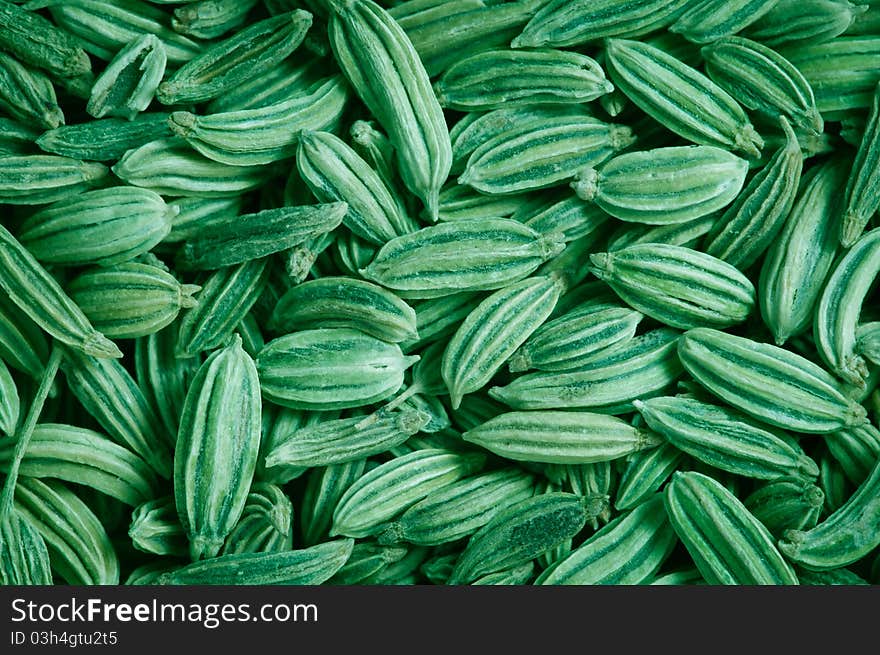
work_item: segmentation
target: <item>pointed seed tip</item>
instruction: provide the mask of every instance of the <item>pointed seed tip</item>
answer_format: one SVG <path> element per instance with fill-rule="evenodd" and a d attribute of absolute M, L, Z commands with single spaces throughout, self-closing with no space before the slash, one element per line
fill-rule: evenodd
<path fill-rule="evenodd" d="M 84 353 L 94 357 L 103 358 L 123 358 L 123 353 L 115 343 L 99 332 L 96 331 L 86 338 L 81 347 L 81 349 Z"/>

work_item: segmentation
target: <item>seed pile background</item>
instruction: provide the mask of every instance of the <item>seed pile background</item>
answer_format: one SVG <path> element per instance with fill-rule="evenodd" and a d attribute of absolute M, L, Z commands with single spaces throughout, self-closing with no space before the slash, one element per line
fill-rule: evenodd
<path fill-rule="evenodd" d="M 880 307 L 876 281 L 880 267 L 880 3 L 839 0 L 405 0 L 197 0 L 190 2 L 126 0 L 0 0 L 0 534 L 0 573 L 5 584 L 880 584 Z"/>

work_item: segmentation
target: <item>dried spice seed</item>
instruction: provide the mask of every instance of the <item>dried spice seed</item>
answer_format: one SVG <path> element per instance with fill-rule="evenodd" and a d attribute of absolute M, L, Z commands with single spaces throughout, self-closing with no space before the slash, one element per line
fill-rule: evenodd
<path fill-rule="evenodd" d="M 836 0 L 0 0 L 0 401 L 0 580 L 3 584 L 264 585 L 862 584 L 879 581 L 880 385 L 878 158 L 880 6 Z"/>

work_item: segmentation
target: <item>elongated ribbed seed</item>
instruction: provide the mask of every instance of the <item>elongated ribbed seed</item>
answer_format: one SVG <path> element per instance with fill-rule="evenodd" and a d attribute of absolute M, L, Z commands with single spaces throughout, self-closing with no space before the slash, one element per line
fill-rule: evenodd
<path fill-rule="evenodd" d="M 842 36 L 823 43 L 812 43 L 779 50 L 802 74 L 813 89 L 817 108 L 826 120 L 833 120 L 850 111 L 869 109 L 877 82 L 876 72 L 880 57 L 880 36 L 874 34 L 867 36 Z"/>
<path fill-rule="evenodd" d="M 20 400 L 18 391 L 14 380 L 9 370 L 4 362 L 0 359 L 0 433 L 8 435 L 13 435 L 18 423 L 20 408 Z"/>
<path fill-rule="evenodd" d="M 775 121 L 781 116 L 787 118 L 796 129 L 822 133 L 824 122 L 816 107 L 812 88 L 797 68 L 774 50 L 760 43 L 740 37 L 730 36 L 717 41 L 701 49 L 709 76 L 747 108 Z"/>
<path fill-rule="evenodd" d="M 609 236 L 606 246 L 607 251 L 614 251 L 633 245 L 645 243 L 662 243 L 701 249 L 703 238 L 717 225 L 721 212 L 715 212 L 687 222 L 653 226 L 649 225 L 627 224 L 622 225 Z"/>
<path fill-rule="evenodd" d="M 603 231 L 609 219 L 609 215 L 594 205 L 582 202 L 579 198 L 570 196 L 557 201 L 546 203 L 535 209 L 526 209 L 521 205 L 511 217 L 517 220 L 522 220 L 525 224 L 543 234 L 550 234 L 561 232 L 568 243 Z"/>
<path fill-rule="evenodd" d="M 704 579 L 711 584 L 750 584 L 754 585 L 775 584 L 796 585 L 798 581 L 792 568 L 777 549 L 771 534 L 745 507 L 738 499 L 714 479 L 699 472 L 675 472 L 665 491 L 664 502 L 673 527 L 690 554 Z"/>
<path fill-rule="evenodd" d="M 272 449 L 267 452 L 265 462 L 267 468 L 282 466 L 312 467 L 339 464 L 360 459 L 383 452 L 399 445 L 418 432 L 428 423 L 429 416 L 417 409 L 404 407 L 400 412 L 378 412 L 366 417 L 361 416 L 325 421 L 309 427 L 296 429 L 275 442 Z"/>
<path fill-rule="evenodd" d="M 415 231 L 416 226 L 405 213 L 405 208 L 395 198 L 382 180 L 344 141 L 327 132 L 304 132 L 300 135 L 297 163 L 301 175 L 317 198 L 323 202 L 342 201 L 348 203 L 348 212 L 342 222 L 359 236 L 380 245 L 397 236 Z"/>
<path fill-rule="evenodd" d="M 458 179 L 459 184 L 467 184 L 484 194 L 507 194 L 554 186 L 572 178 L 577 171 L 583 167 L 600 165 L 616 152 L 625 148 L 635 141 L 630 129 L 625 126 L 611 124 L 587 117 L 573 117 L 569 119 L 560 118 L 541 128 L 534 129 L 513 138 L 504 133 L 483 143 L 469 157 L 465 170 Z"/>
<path fill-rule="evenodd" d="M 433 6 L 423 7 L 424 11 L 416 11 L 420 3 L 414 3 L 413 13 L 403 18 L 398 18 L 398 12 L 406 11 L 407 5 L 401 4 L 389 11 L 406 31 L 431 77 L 438 75 L 465 55 L 499 47 L 505 47 L 542 5 L 544 0 L 526 0 L 514 3 L 484 3 L 473 0 L 457 0 L 453 2 L 426 3 Z"/>
<path fill-rule="evenodd" d="M 447 583 L 453 585 L 468 584 L 478 577 L 526 562 L 580 532 L 588 519 L 597 514 L 602 503 L 600 499 L 586 499 L 573 494 L 557 492 L 541 494 L 509 506 L 499 513 L 469 539 L 467 546 L 458 559 Z"/>
<path fill-rule="evenodd" d="M 172 28 L 178 33 L 201 39 L 210 39 L 219 37 L 240 26 L 246 21 L 248 12 L 257 4 L 258 0 L 202 0 L 175 8 L 171 21 Z"/>
<path fill-rule="evenodd" d="M 742 34 L 773 48 L 786 45 L 804 45 L 812 43 L 823 43 L 846 32 L 856 18 L 868 9 L 867 5 L 860 5 L 849 1 L 831 0 L 778 0 L 771 9 L 746 28 Z"/>
<path fill-rule="evenodd" d="M 529 278 L 510 285 L 492 294 L 477 306 L 466 318 L 450 340 L 444 352 L 441 367 L 441 373 L 449 391 L 453 409 L 458 407 L 464 395 L 478 390 L 487 384 L 493 376 L 516 350 L 548 317 L 564 288 L 564 282 L 558 275 Z"/>
<path fill-rule="evenodd" d="M 380 542 L 395 543 L 401 541 L 423 545 L 436 545 L 453 541 L 471 534 L 484 525 L 498 512 L 508 506 L 532 496 L 534 481 L 533 476 L 513 468 L 506 468 L 465 478 L 432 493 L 406 510 L 399 518 L 389 524 L 379 537 Z"/>
<path fill-rule="evenodd" d="M 158 575 L 154 584 L 171 585 L 316 585 L 327 581 L 341 568 L 351 555 L 354 544 L 354 539 L 336 539 L 310 547 L 271 553 L 240 553 L 224 555 L 204 560 Z"/>
<path fill-rule="evenodd" d="M 757 20 L 773 8 L 777 0 L 702 0 L 691 5 L 670 28 L 670 31 L 682 34 L 686 38 L 697 43 L 707 43 L 737 33 Z"/>
<path fill-rule="evenodd" d="M 66 352 L 62 367 L 70 390 L 88 412 L 114 440 L 130 449 L 149 463 L 158 474 L 165 478 L 170 478 L 173 447 L 173 441 L 135 382 L 118 360 L 93 358 L 71 350 Z"/>
<path fill-rule="evenodd" d="M 295 332 L 268 342 L 256 359 L 262 392 L 265 398 L 280 405 L 293 408 L 326 410 L 356 407 L 386 399 L 398 391 L 403 383 L 404 371 L 418 360 L 418 356 L 404 356 L 397 344 L 390 344 L 350 328 L 322 328 Z"/>
<path fill-rule="evenodd" d="M 203 101 L 219 96 L 226 90 L 234 87 L 262 67 L 269 68 L 289 55 L 299 46 L 312 23 L 312 16 L 308 11 L 296 10 L 291 12 L 259 21 L 208 48 L 182 66 L 158 87 L 157 99 L 164 104 L 174 104 Z"/>
<path fill-rule="evenodd" d="M 54 129 L 65 123 L 64 114 L 58 103 L 54 87 L 49 79 L 41 71 L 29 69 L 15 58 L 5 53 L 0 53 L 0 106 L 8 115 L 25 123 L 35 124 L 44 129 Z"/>
<path fill-rule="evenodd" d="M 46 542 L 33 522 L 14 507 L 0 523 L 0 581 L 5 585 L 52 585 L 51 566 Z"/>
<path fill-rule="evenodd" d="M 591 101 L 611 91 L 614 87 L 605 77 L 604 71 L 594 59 L 585 55 L 567 51 L 549 50 L 495 50 L 478 53 L 462 59 L 453 64 L 433 86 L 442 107 L 467 111 L 496 109 L 505 106 L 548 103 L 581 103 Z"/>
<path fill-rule="evenodd" d="M 384 245 L 369 264 L 361 270 L 361 274 L 368 279 L 399 292 L 406 298 L 429 298 L 451 294 L 460 291 L 495 289 L 524 278 L 531 273 L 542 263 L 563 250 L 562 234 L 543 235 L 517 221 L 510 219 L 482 219 L 439 224 L 393 239 Z"/>
<path fill-rule="evenodd" d="M 0 203 L 28 205 L 50 203 L 100 184 L 108 173 L 107 166 L 94 162 L 88 162 L 69 157 L 37 154 L 28 154 L 19 156 L 9 155 L 0 156 Z"/>
<path fill-rule="evenodd" d="M 836 209 L 844 182 L 842 172 L 837 162 L 831 160 L 809 170 L 804 176 L 793 207 L 778 237 L 765 254 L 758 281 L 758 299 L 762 317 L 779 345 L 808 329 L 813 316 L 814 306 L 820 296 L 826 276 L 833 264 L 839 245 L 837 229 L 839 217 Z"/>
<path fill-rule="evenodd" d="M 840 239 L 843 246 L 848 247 L 853 245 L 868 223 L 872 214 L 880 207 L 880 194 L 876 191 L 880 183 L 880 82 L 874 90 L 871 110 L 846 186 L 843 217 L 840 228 Z"/>
<path fill-rule="evenodd" d="M 39 478 L 55 478 L 94 488 L 128 505 L 135 506 L 154 497 L 158 487 L 157 479 L 151 467 L 138 456 L 126 448 L 115 443 L 103 434 L 84 428 L 65 424 L 41 423 L 35 427 L 20 469 L 22 475 Z M 0 448 L 0 470 L 8 472 L 12 457 L 13 445 L 3 444 Z"/>
<path fill-rule="evenodd" d="M 655 434 L 636 428 L 619 418 L 586 412 L 539 411 L 504 413 L 464 433 L 461 438 L 485 448 L 507 459 L 560 464 L 586 464 L 617 459 L 632 453 L 658 445 L 661 441 Z"/>
<path fill-rule="evenodd" d="M 777 538 L 781 537 L 786 530 L 793 529 L 801 530 L 813 528 L 817 522 L 824 503 L 824 495 L 821 488 L 812 483 L 795 480 L 781 479 L 769 483 L 757 489 L 743 500 L 744 506 Z"/>
<path fill-rule="evenodd" d="M 24 62 L 61 77 L 73 77 L 91 72 L 91 63 L 87 54 L 73 36 L 36 12 L 28 11 L 13 3 L 4 3 L 0 9 L 0 45 Z"/>
<path fill-rule="evenodd" d="M 195 296 L 201 288 L 197 285 L 183 284 L 171 274 L 155 265 L 131 262 L 105 267 L 88 269 L 72 280 L 67 286 L 70 296 L 101 332 L 112 338 L 136 338 L 158 331 L 171 323 L 178 315 L 181 310 L 195 306 L 197 302 Z"/>
<path fill-rule="evenodd" d="M 178 254 L 177 263 L 180 268 L 186 270 L 212 270 L 258 259 L 302 243 L 308 239 L 331 231 L 339 226 L 347 210 L 347 204 L 342 202 L 277 208 L 246 215 L 233 217 L 221 223 L 217 223 L 203 229 L 193 238 L 186 241 Z"/>
<path fill-rule="evenodd" d="M 0 496 L 0 570 L 0 578 L 6 583 L 35 584 L 46 581 L 51 582 L 50 564 L 45 540 L 36 523 L 20 512 L 14 505 L 15 493 L 22 488 L 18 483 L 23 460 L 30 446 L 38 419 L 43 412 L 46 401 L 58 371 L 62 356 L 60 348 L 55 344 L 48 362 L 41 372 L 37 389 L 27 413 L 16 435 L 17 439 L 11 455 L 11 460 L 6 469 L 6 476 Z M 6 379 L 5 385 L 12 380 Z"/>
<path fill-rule="evenodd" d="M 261 405 L 259 383 L 254 363 L 241 347 L 241 338 L 236 336 L 225 348 L 215 351 L 200 368 L 190 387 L 183 407 L 174 456 L 174 487 L 175 503 L 190 544 L 189 553 L 193 561 L 213 557 L 219 552 L 227 535 L 231 532 L 242 513 L 253 476 L 259 451 Z"/>
<path fill-rule="evenodd" d="M 588 366 L 570 371 L 531 373 L 517 377 L 509 385 L 490 388 L 489 395 L 516 409 L 590 409 L 607 413 L 621 413 L 630 411 L 633 400 L 655 394 L 672 384 L 681 374 L 683 370 L 676 354 L 676 348 L 680 333 L 670 328 L 661 328 L 644 334 L 610 348 L 591 360 Z"/>
<path fill-rule="evenodd" d="M 317 83 L 326 77 L 332 70 L 324 59 L 306 59 L 302 61 L 296 61 L 291 57 L 280 62 L 270 69 L 261 71 L 261 75 L 247 80 L 207 103 L 205 112 L 212 114 L 267 107 L 271 105 L 281 103 L 303 95 L 308 95 Z M 225 3 L 230 0 L 218 0 Z"/>
<path fill-rule="evenodd" d="M 81 350 L 87 354 L 98 357 L 121 357 L 122 353 L 116 345 L 95 328 L 84 313 L 64 291 L 58 283 L 4 226 L 0 226 L 0 263 L 4 272 L 0 279 L 0 286 L 16 306 L 43 329 L 61 342 Z"/>
<path fill-rule="evenodd" d="M 85 192 L 57 202 L 31 215 L 20 227 L 18 238 L 33 256 L 45 263 L 72 266 L 95 264 L 105 266 L 131 260 L 149 251 L 169 234 L 176 210 L 170 206 L 155 192 L 131 186 L 119 186 Z"/>
<path fill-rule="evenodd" d="M 304 544 L 313 545 L 325 539 L 332 523 L 333 512 L 339 500 L 349 487 L 364 474 L 366 459 L 331 466 L 313 468 L 308 474 L 299 509 L 299 528 Z"/>
<path fill-rule="evenodd" d="M 880 479 L 880 461 L 874 465 L 869 476 L 840 508 L 811 529 L 805 531 L 792 530 L 785 533 L 779 543 L 779 547 L 783 554 L 792 561 L 808 569 L 821 571 L 846 566 L 862 558 L 880 543 L 880 532 L 877 528 L 880 508 L 877 490 Z"/>
<path fill-rule="evenodd" d="M 868 364 L 856 351 L 857 330 L 858 320 L 864 303 L 880 271 L 880 228 L 862 235 L 840 260 L 830 274 L 817 304 L 813 326 L 816 347 L 823 360 L 833 372 L 847 382 L 864 387 L 869 373 Z"/>
<path fill-rule="evenodd" d="M 639 451 L 627 457 L 626 462 L 626 467 L 621 474 L 614 503 L 615 508 L 622 511 L 632 509 L 659 490 L 673 472 L 685 458 L 684 453 L 667 441 L 654 448 Z"/>
<path fill-rule="evenodd" d="M 265 464 L 265 455 L 273 449 L 283 438 L 301 428 L 327 420 L 334 420 L 340 416 L 338 412 L 321 413 L 317 412 L 308 412 L 264 404 L 262 408 L 262 417 L 260 451 L 255 472 L 255 479 L 276 484 L 282 484 L 301 476 L 305 472 L 304 468 L 293 466 L 281 466 L 268 468 Z"/>
<path fill-rule="evenodd" d="M 181 318 L 175 351 L 177 355 L 183 357 L 193 357 L 202 352 L 211 350 L 221 345 L 243 321 L 268 282 L 268 259 L 262 258 L 219 269 L 210 273 L 206 279 L 201 280 L 198 304 L 184 312 Z"/>
<path fill-rule="evenodd" d="M 381 572 L 389 566 L 403 558 L 407 554 L 407 549 L 403 547 L 382 545 L 372 541 L 361 541 L 355 543 L 352 553 L 346 562 L 328 582 L 332 585 L 345 585 L 362 584 L 364 580 Z"/>
<path fill-rule="evenodd" d="M 825 440 L 829 453 L 838 464 L 845 476 L 855 485 L 861 484 L 869 475 L 874 464 L 880 457 L 880 431 L 870 423 L 866 423 L 860 426 L 839 431 L 826 436 Z"/>
<path fill-rule="evenodd" d="M 468 159 L 476 149 L 488 141 L 497 139 L 503 134 L 513 135 L 527 133 L 533 129 L 546 127 L 550 123 L 563 118 L 578 118 L 589 119 L 592 115 L 587 105 L 577 104 L 540 104 L 509 107 L 504 107 L 483 113 L 477 112 L 467 112 L 450 130 L 453 158 L 452 173 L 462 173 Z"/>
<path fill-rule="evenodd" d="M 485 456 L 481 454 L 460 454 L 440 449 L 422 449 L 392 459 L 370 471 L 349 487 L 334 510 L 331 536 L 342 535 L 357 537 L 365 537 L 379 532 L 382 525 L 433 491 L 444 487 L 480 469 L 485 461 Z"/>
<path fill-rule="evenodd" d="M 857 427 L 867 420 L 865 409 L 847 396 L 838 381 L 818 365 L 786 349 L 708 328 L 696 328 L 685 333 L 678 342 L 679 356 L 685 368 L 700 384 L 729 404 L 771 425 L 798 432 L 828 433 L 847 427 Z"/>
<path fill-rule="evenodd" d="M 119 118 L 108 118 L 89 121 L 73 125 L 66 125 L 44 132 L 36 139 L 36 143 L 43 151 L 71 158 L 104 162 L 116 161 L 129 150 L 142 146 L 152 141 L 170 137 L 171 132 L 167 124 L 167 114 L 156 112 L 140 113 L 131 121 Z"/>
<path fill-rule="evenodd" d="M 360 98 L 387 133 L 395 149 L 399 172 L 408 189 L 421 199 L 432 219 L 437 217 L 437 196 L 448 175 L 452 159 L 448 128 L 424 66 L 408 36 L 387 11 L 370 0 L 333 0 L 330 4 L 329 36 L 335 59 Z"/>
<path fill-rule="evenodd" d="M 593 357 L 598 356 L 608 348 L 633 337 L 643 316 L 640 312 L 614 304 L 588 304 L 564 314 L 540 326 L 511 357 L 508 363 L 511 372 L 519 372 L 534 369 L 545 371 L 562 371 L 576 369 L 586 365 Z"/>
<path fill-rule="evenodd" d="M 597 253 L 590 255 L 592 273 L 607 284 L 630 306 L 644 314 L 669 326 L 684 329 L 699 326 L 722 328 L 744 322 L 752 312 L 756 304 L 754 287 L 747 277 L 731 265 L 705 253 L 685 247 L 662 244 L 638 244 L 609 253 Z"/>
<path fill-rule="evenodd" d="M 736 150 L 751 156 L 759 156 L 763 141 L 736 100 L 705 75 L 661 50 L 646 43 L 614 38 L 605 42 L 606 61 L 612 81 L 638 106 L 669 129 L 695 143 Z"/>
<path fill-rule="evenodd" d="M 253 108 L 227 111 L 205 115 L 199 115 L 185 111 L 175 111 L 169 115 L 168 126 L 173 133 L 186 141 L 188 145 L 210 160 L 230 166 L 250 167 L 267 164 L 294 156 L 296 152 L 300 133 L 305 130 L 335 130 L 350 98 L 350 93 L 341 76 L 334 75 L 319 81 L 303 92 L 271 104 Z"/>
<path fill-rule="evenodd" d="M 29 9 L 47 8 L 57 24 L 89 53 L 102 60 L 109 61 L 117 52 L 134 39 L 145 33 L 157 35 L 162 41 L 170 62 L 179 64 L 193 58 L 201 49 L 197 42 L 173 31 L 168 24 L 167 14 L 148 3 L 130 0 L 123 2 L 116 0 L 32 0 Z"/>
<path fill-rule="evenodd" d="M 162 329 L 135 340 L 134 349 L 134 365 L 138 386 L 159 416 L 168 435 L 177 435 L 179 420 L 187 390 L 201 362 L 197 357 L 187 358 L 177 357 L 179 324 L 179 319 Z"/>
<path fill-rule="evenodd" d="M 282 552 L 292 550 L 292 536 L 293 507 L 290 499 L 280 487 L 266 483 L 254 483 L 248 496 L 241 516 L 224 544 L 221 555 L 241 553 Z"/>
<path fill-rule="evenodd" d="M 649 426 L 678 448 L 695 458 L 719 469 L 757 479 L 774 479 L 786 477 L 798 477 L 808 480 L 816 479 L 820 469 L 788 435 L 775 434 L 737 412 L 697 400 L 683 397 L 661 397 L 640 401 L 634 401 L 634 405 Z"/>
<path fill-rule="evenodd" d="M 68 584 L 81 585 L 119 584 L 119 558 L 99 517 L 69 488 L 55 480 L 46 481 L 30 478 L 22 478 L 16 489 L 15 502 L 17 510 L 25 520 L 29 521 L 44 540 L 52 570 Z"/>
<path fill-rule="evenodd" d="M 623 221 L 650 224 L 667 224 L 691 221 L 726 207 L 737 197 L 745 182 L 748 166 L 746 161 L 718 147 L 704 145 L 666 147 L 622 154 L 613 158 L 598 169 L 587 168 L 579 172 L 571 186 L 582 200 L 595 202 L 602 210 Z"/>
<path fill-rule="evenodd" d="M 780 121 L 786 136 L 785 143 L 776 151 L 768 162 L 746 185 L 736 199 L 723 213 L 708 233 L 703 248 L 706 253 L 727 262 L 741 270 L 747 270 L 767 249 L 782 229 L 796 199 L 804 163 L 804 159 L 796 136 L 784 116 Z"/>
<path fill-rule="evenodd" d="M 222 223 L 241 213 L 243 198 L 234 196 L 217 198 L 185 197 L 176 198 L 167 203 L 176 211 L 169 234 L 163 239 L 163 243 L 176 243 L 197 235 L 202 229 L 218 223 Z"/>
<path fill-rule="evenodd" d="M 259 186 L 264 180 L 266 171 L 260 167 L 229 165 L 214 161 L 193 150 L 182 140 L 171 138 L 158 138 L 127 151 L 112 168 L 113 174 L 132 185 L 148 188 L 159 193 L 176 196 L 188 195 L 208 198 L 234 196 Z"/>
<path fill-rule="evenodd" d="M 189 556 L 189 547 L 187 538 L 179 519 L 173 496 L 167 495 L 141 504 L 133 510 L 131 523 L 128 529 L 128 536 L 132 539 L 132 543 L 135 548 L 141 551 L 158 555 L 169 555 L 184 558 Z"/>
<path fill-rule="evenodd" d="M 391 292 L 371 283 L 353 278 L 329 276 L 305 282 L 290 289 L 278 302 L 270 320 L 270 325 L 279 330 L 289 330 L 315 328 L 352 327 L 377 338 L 392 342 L 399 342 L 418 338 L 415 310 Z"/>
<path fill-rule="evenodd" d="M 419 337 L 417 341 L 409 339 L 401 342 L 401 348 L 406 352 L 411 352 L 429 343 L 436 342 L 454 332 L 458 325 L 482 299 L 483 295 L 477 292 L 459 292 L 449 295 L 413 303 L 413 308 L 416 313 L 416 327 Z"/>
<path fill-rule="evenodd" d="M 801 568 L 796 571 L 801 585 L 815 585 L 819 586 L 842 585 L 847 585 L 851 586 L 872 584 L 865 579 L 845 568 L 838 568 L 826 571 L 811 571 Z"/>
<path fill-rule="evenodd" d="M 653 0 L 649 1 L 613 0 L 553 0 L 544 5 L 527 24 L 520 35 L 511 42 L 513 48 L 540 47 L 562 47 L 579 45 L 609 37 L 633 37 L 645 35 L 671 24 L 688 4 L 686 0 Z"/>
<path fill-rule="evenodd" d="M 666 515 L 661 494 L 657 494 L 625 515 L 614 520 L 593 535 L 575 550 L 543 572 L 536 583 L 545 585 L 628 584 L 640 584 L 655 574 L 676 544 L 677 537 Z"/>
<path fill-rule="evenodd" d="M 337 234 L 330 244 L 320 239 L 309 240 L 306 245 L 306 250 L 309 254 L 314 253 L 314 258 L 307 259 L 305 252 L 301 257 L 312 268 L 320 253 L 332 246 L 332 259 L 339 268 L 341 273 L 353 276 L 360 275 L 359 271 L 368 264 L 377 253 L 378 247 L 351 233 Z M 297 264 L 292 258 L 288 269 L 288 275 L 295 279 L 297 275 Z M 306 278 L 311 271 L 306 270 L 302 278 Z"/>

